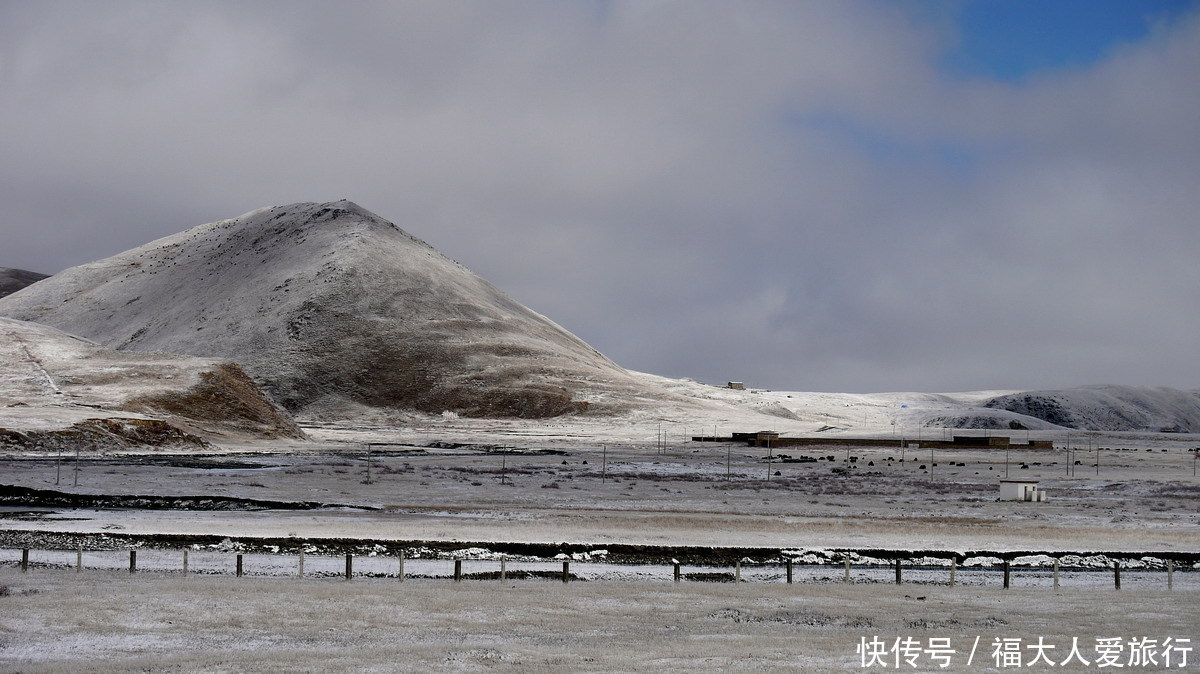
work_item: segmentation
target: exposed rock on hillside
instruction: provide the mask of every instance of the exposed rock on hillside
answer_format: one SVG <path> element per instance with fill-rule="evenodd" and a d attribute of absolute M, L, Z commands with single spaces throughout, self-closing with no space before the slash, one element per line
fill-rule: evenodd
<path fill-rule="evenodd" d="M 47 275 L 25 270 L 0 267 L 0 297 L 4 297 L 18 291 L 36 282 L 49 277 Z"/>
<path fill-rule="evenodd" d="M 158 351 L 218 357 L 238 361 L 272 398 L 292 411 L 351 409 L 358 405 L 414 409 L 435 413 L 448 410 L 475 416 L 547 417 L 576 411 L 619 408 L 635 397 L 667 395 L 651 390 L 595 350 L 548 319 L 515 302 L 487 282 L 385 220 L 348 201 L 303 203 L 257 210 L 234 219 L 207 224 L 100 261 L 69 269 L 19 294 L 0 300 L 0 315 L 45 323 L 121 350 Z"/>
<path fill-rule="evenodd" d="M 116 352 L 44 325 L 0 318 L 0 446 L 63 450 L 79 444 L 100 449 L 123 449 L 140 446 L 194 448 L 208 445 L 201 437 L 303 437 L 302 433 L 284 411 L 273 405 L 236 364 L 201 358 L 156 354 Z"/>

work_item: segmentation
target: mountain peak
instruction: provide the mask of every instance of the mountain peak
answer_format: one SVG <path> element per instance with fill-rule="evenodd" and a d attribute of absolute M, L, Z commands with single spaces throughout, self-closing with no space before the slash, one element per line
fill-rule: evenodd
<path fill-rule="evenodd" d="M 343 199 L 329 202 L 300 202 L 257 209 L 231 220 L 240 223 L 260 223 L 262 214 L 269 214 L 267 221 L 284 220 L 296 224 L 306 224 L 312 222 L 333 222 L 368 221 L 375 223 L 396 226 L 374 213 L 349 200 Z"/>

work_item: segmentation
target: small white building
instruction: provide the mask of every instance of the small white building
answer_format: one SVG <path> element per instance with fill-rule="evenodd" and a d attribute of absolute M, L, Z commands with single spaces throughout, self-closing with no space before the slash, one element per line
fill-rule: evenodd
<path fill-rule="evenodd" d="M 1039 480 L 1010 479 L 1000 479 L 1000 500 L 1006 501 L 1045 502 L 1045 491 L 1039 488 Z"/>

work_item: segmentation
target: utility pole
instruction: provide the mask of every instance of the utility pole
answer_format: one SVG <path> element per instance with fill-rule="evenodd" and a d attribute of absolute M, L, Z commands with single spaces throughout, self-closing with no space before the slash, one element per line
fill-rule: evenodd
<path fill-rule="evenodd" d="M 1070 475 L 1075 476 L 1075 451 L 1070 448 L 1070 433 L 1068 430 L 1067 435 L 1067 469 L 1070 470 Z"/>

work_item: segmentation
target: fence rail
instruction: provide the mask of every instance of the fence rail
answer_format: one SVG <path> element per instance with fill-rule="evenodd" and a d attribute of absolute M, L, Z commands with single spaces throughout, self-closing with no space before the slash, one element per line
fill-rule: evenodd
<path fill-rule="evenodd" d="M 510 581 L 538 579 L 569 582 L 595 580 L 634 580 L 672 582 L 837 583 L 878 583 L 1018 587 L 1110 587 L 1121 591 L 1123 579 L 1127 587 L 1192 590 L 1200 588 L 1195 569 L 1167 560 L 1161 567 L 1133 566 L 1116 561 L 1105 567 L 1062 566 L 1056 558 L 1051 566 L 1013 564 L 1007 560 L 987 564 L 959 565 L 953 557 L 947 565 L 928 564 L 929 558 L 896 559 L 888 563 L 852 563 L 849 558 L 837 565 L 805 563 L 790 560 L 768 563 L 735 563 L 731 565 L 624 564 L 566 559 L 544 560 L 514 559 L 408 558 L 404 555 L 323 555 L 252 553 L 189 549 L 63 550 L 0 549 L 0 567 L 27 573 L 31 570 L 118 571 L 180 574 L 325 578 L 390 578 L 395 580 Z"/>

